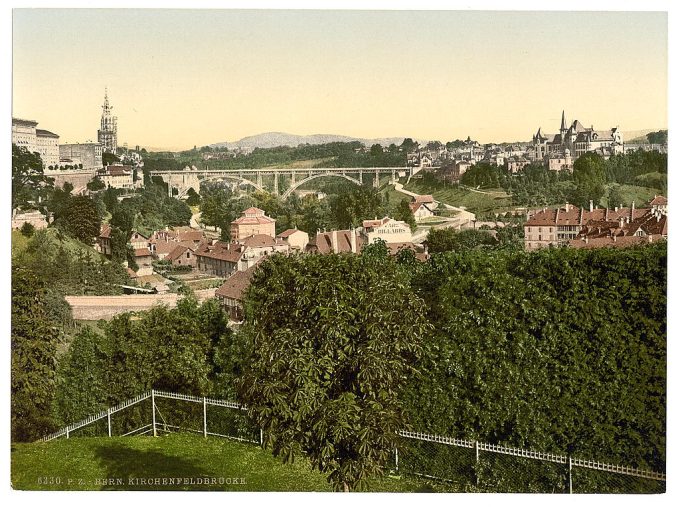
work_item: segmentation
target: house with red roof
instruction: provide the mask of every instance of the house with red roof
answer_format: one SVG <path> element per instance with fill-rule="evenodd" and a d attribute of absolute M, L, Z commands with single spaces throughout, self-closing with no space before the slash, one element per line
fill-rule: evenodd
<path fill-rule="evenodd" d="M 264 211 L 256 207 L 252 207 L 242 211 L 242 216 L 231 222 L 230 227 L 231 237 L 233 241 L 238 241 L 250 236 L 263 234 L 275 238 L 275 220 L 266 216 Z"/>
<path fill-rule="evenodd" d="M 229 319 L 234 322 L 241 322 L 243 319 L 243 299 L 246 291 L 250 285 L 252 277 L 258 266 L 254 265 L 243 271 L 238 271 L 228 278 L 223 285 L 216 290 L 215 296 L 220 302 L 223 308 L 229 316 Z"/>
<path fill-rule="evenodd" d="M 650 202 L 651 208 L 636 208 L 634 202 L 630 207 L 594 208 L 591 202 L 589 209 L 580 208 L 567 203 L 565 206 L 554 209 L 545 208 L 534 213 L 524 225 L 525 241 L 525 250 L 532 250 L 548 246 L 566 246 L 582 248 L 593 248 L 602 246 L 623 247 L 667 238 L 667 216 L 665 212 L 668 200 L 656 198 Z M 656 200 L 657 204 L 651 205 Z"/>

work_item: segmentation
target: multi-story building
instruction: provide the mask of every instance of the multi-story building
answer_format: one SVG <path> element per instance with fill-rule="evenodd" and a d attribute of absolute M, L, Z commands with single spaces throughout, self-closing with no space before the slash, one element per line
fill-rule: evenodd
<path fill-rule="evenodd" d="M 125 189 L 134 189 L 133 172 L 131 166 L 115 165 L 109 165 L 97 171 L 97 176 L 107 187 Z"/>
<path fill-rule="evenodd" d="M 652 208 L 636 208 L 633 202 L 632 207 L 598 208 L 593 208 L 592 201 L 589 209 L 579 208 L 569 204 L 556 209 L 542 209 L 532 215 L 524 225 L 525 241 L 525 250 L 532 250 L 549 246 L 582 246 L 591 243 L 591 247 L 611 243 L 615 246 L 629 245 L 634 240 L 624 239 L 632 236 L 649 240 L 654 240 L 667 237 L 667 226 L 666 209 L 652 203 L 656 202 L 664 202 L 665 198 L 655 198 L 650 204 Z"/>
<path fill-rule="evenodd" d="M 252 207 L 242 212 L 242 216 L 231 222 L 230 227 L 232 241 L 238 241 L 250 236 L 264 234 L 274 238 L 275 236 L 275 220 L 266 216 L 264 211 L 258 208 Z"/>
<path fill-rule="evenodd" d="M 103 165 L 102 158 L 103 148 L 100 143 L 89 142 L 85 143 L 71 143 L 59 145 L 59 167 L 65 167 L 69 165 L 74 166 L 80 166 L 82 163 L 82 169 L 86 171 L 99 170 Z"/>
<path fill-rule="evenodd" d="M 117 117 L 113 116 L 111 111 L 113 107 L 109 103 L 107 88 L 105 90 L 105 96 L 104 103 L 102 107 L 102 114 L 100 122 L 100 128 L 98 131 L 98 141 L 103 147 L 104 152 L 112 153 L 115 154 L 117 149 Z"/>
<path fill-rule="evenodd" d="M 375 220 L 364 220 L 362 223 L 362 234 L 365 239 L 365 244 L 371 244 L 378 240 L 382 240 L 389 244 L 392 243 L 410 243 L 412 240 L 412 235 L 410 227 L 406 222 L 395 220 L 385 216 L 383 219 Z"/>
<path fill-rule="evenodd" d="M 25 120 L 16 118 L 12 118 L 12 143 L 18 146 L 26 148 L 31 153 L 36 152 L 40 155 L 44 169 L 50 169 L 58 167 L 60 157 L 59 148 L 59 135 L 46 130 L 36 128 L 38 122 L 31 120 Z"/>
<path fill-rule="evenodd" d="M 540 128 L 533 137 L 530 151 L 530 158 L 535 161 L 543 160 L 552 153 L 566 154 L 567 149 L 571 155 L 575 159 L 588 152 L 600 151 L 608 155 L 624 153 L 623 135 L 617 127 L 602 131 L 595 130 L 593 126 L 586 129 L 578 120 L 574 120 L 568 127 L 563 110 L 559 133 L 554 135 L 543 135 Z"/>

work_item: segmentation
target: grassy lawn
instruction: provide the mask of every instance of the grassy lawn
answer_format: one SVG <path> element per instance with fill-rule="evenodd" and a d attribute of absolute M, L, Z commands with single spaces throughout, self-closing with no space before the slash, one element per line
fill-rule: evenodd
<path fill-rule="evenodd" d="M 84 437 L 58 440 L 47 443 L 13 444 L 11 448 L 11 481 L 13 489 L 26 490 L 201 490 L 224 491 L 333 491 L 324 475 L 312 469 L 304 458 L 299 458 L 292 464 L 285 464 L 257 446 L 218 438 L 205 439 L 198 435 L 173 434 L 155 438 L 145 436 L 104 438 Z M 445 485 L 407 477 L 386 477 L 371 480 L 370 491 L 381 492 L 418 492 L 449 491 Z M 224 478 L 223 484 L 196 484 L 200 478 Z M 180 483 L 170 484 L 169 478 L 183 478 Z M 159 484 L 148 484 L 148 478 L 159 479 Z M 194 480 L 194 484 L 184 484 L 184 479 Z"/>
<path fill-rule="evenodd" d="M 510 197 L 506 195 L 503 189 L 483 189 L 484 193 L 476 192 L 451 186 L 430 186 L 423 184 L 421 181 L 415 180 L 405 186 L 405 189 L 420 194 L 431 194 L 437 200 L 446 204 L 458 207 L 463 207 L 474 213 L 483 213 L 495 211 L 506 211 L 513 208 Z"/>
<path fill-rule="evenodd" d="M 613 203 L 610 207 L 622 205 L 625 207 L 630 206 L 633 200 L 638 208 L 644 205 L 654 198 L 654 196 L 662 194 L 661 189 L 641 186 L 629 185 L 609 184 L 607 187 L 605 195 L 600 201 L 601 206 L 606 207 L 607 203 L 607 197 L 611 188 L 613 187 L 617 187 L 622 197 L 622 203 Z"/>

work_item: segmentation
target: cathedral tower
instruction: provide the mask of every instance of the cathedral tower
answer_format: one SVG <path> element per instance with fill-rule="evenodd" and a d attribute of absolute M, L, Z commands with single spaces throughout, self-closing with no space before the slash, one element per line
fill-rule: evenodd
<path fill-rule="evenodd" d="M 113 116 L 111 112 L 112 108 L 109 103 L 107 90 L 105 87 L 105 95 L 101 120 L 100 128 L 98 131 L 98 142 L 102 144 L 103 151 L 115 154 L 117 147 L 117 117 Z"/>

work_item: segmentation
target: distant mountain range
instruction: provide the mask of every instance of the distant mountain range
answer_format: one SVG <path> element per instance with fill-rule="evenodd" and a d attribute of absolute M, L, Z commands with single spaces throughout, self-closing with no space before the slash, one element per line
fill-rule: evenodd
<path fill-rule="evenodd" d="M 385 146 L 392 144 L 400 145 L 403 141 L 405 137 L 399 137 L 368 139 L 340 135 L 328 134 L 299 135 L 280 132 L 269 132 L 246 137 L 234 142 L 222 142 L 208 145 L 213 148 L 226 147 L 229 149 L 242 148 L 272 148 L 280 146 L 285 146 L 296 147 L 301 144 L 308 144 L 313 145 L 337 142 L 349 142 L 358 141 L 367 146 L 378 144 Z"/>

